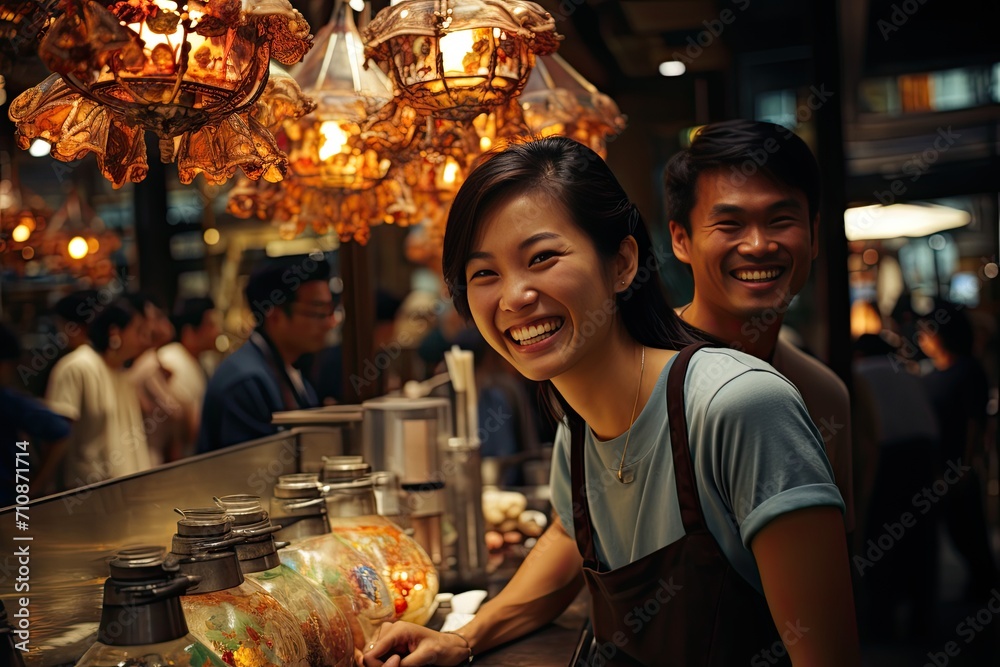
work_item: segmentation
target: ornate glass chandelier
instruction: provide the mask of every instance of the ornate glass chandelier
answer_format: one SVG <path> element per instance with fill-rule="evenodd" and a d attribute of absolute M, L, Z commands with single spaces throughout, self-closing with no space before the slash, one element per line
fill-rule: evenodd
<path fill-rule="evenodd" d="M 37 137 L 52 143 L 52 157 L 65 161 L 80 159 L 89 152 L 96 153 L 101 170 L 115 187 L 144 179 L 147 169 L 144 130 L 149 130 L 159 135 L 161 160 L 179 162 L 181 182 L 188 183 L 200 172 L 212 183 L 225 182 L 239 166 L 252 179 L 281 180 L 288 162 L 267 130 L 250 112 L 266 86 L 270 57 L 288 65 L 299 61 L 312 44 L 307 22 L 286 0 L 121 0 L 107 8 L 91 0 L 64 0 L 63 12 L 49 27 L 38 51 L 44 63 L 57 74 L 15 99 L 9 114 L 17 123 L 17 144 L 25 149 Z"/>
<path fill-rule="evenodd" d="M 561 37 L 555 32 L 555 20 L 537 4 L 520 0 L 405 0 L 380 12 L 364 31 L 367 46 L 365 52 L 392 80 L 399 97 L 397 102 L 412 107 L 418 114 L 453 120 L 470 120 L 479 114 L 504 105 L 519 93 L 527 81 L 535 56 L 554 53 Z"/>

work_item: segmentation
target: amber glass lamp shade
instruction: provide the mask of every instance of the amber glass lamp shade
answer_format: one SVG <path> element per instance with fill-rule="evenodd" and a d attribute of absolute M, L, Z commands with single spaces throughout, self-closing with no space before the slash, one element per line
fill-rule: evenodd
<path fill-rule="evenodd" d="M 469 120 L 483 112 L 504 104 L 517 95 L 526 83 L 536 55 L 553 53 L 559 44 L 554 19 L 537 4 L 518 0 L 405 0 L 380 12 L 365 29 L 366 55 L 390 76 L 403 103 L 423 114 L 454 120 Z"/>
<path fill-rule="evenodd" d="M 583 77 L 558 54 L 536 59 L 536 65 L 519 100 L 528 129 L 534 134 L 542 136 L 566 136 L 586 145 L 599 154 L 605 157 L 607 141 L 624 131 L 627 120 L 613 100 L 601 92 Z"/>
<path fill-rule="evenodd" d="M 41 271 L 38 253 L 52 214 L 43 198 L 21 187 L 15 175 L 11 175 L 11 163 L 8 156 L 0 156 L 0 172 L 4 177 L 0 179 L 0 273 L 6 277 L 24 277 Z"/>
<path fill-rule="evenodd" d="M 105 6 L 91 0 L 66 2 L 63 11 L 47 30 L 38 50 L 43 62 L 57 74 L 22 94 L 11 104 L 10 117 L 17 122 L 18 144 L 25 149 L 36 136 L 53 144 L 52 157 L 65 161 L 76 160 L 93 151 L 105 176 L 118 188 L 127 181 L 140 182 L 147 173 L 144 133 L 146 129 L 159 135 L 161 159 L 179 161 L 181 181 L 186 183 L 202 172 L 211 183 L 223 183 L 239 166 L 251 178 L 281 179 L 287 163 L 271 135 L 250 113 L 267 84 L 271 56 L 283 64 L 297 63 L 312 44 L 308 24 L 286 0 L 187 0 L 128 0 Z"/>
<path fill-rule="evenodd" d="M 291 73 L 306 93 L 316 100 L 317 108 L 310 114 L 294 122 L 287 122 L 284 128 L 290 144 L 289 156 L 292 169 L 304 186 L 353 190 L 373 188 L 388 174 L 391 162 L 386 151 L 379 151 L 361 140 L 362 126 L 368 118 L 393 98 L 391 83 L 379 69 L 364 67 L 364 45 L 354 22 L 353 13 L 346 3 L 337 3 L 331 22 L 320 31 L 315 49 Z"/>
<path fill-rule="evenodd" d="M 317 35 L 315 48 L 291 73 L 298 85 L 316 104 L 311 113 L 296 119 L 287 118 L 278 134 L 288 148 L 290 171 L 279 185 L 241 179 L 230 195 L 228 212 L 243 218 L 254 216 L 277 224 L 282 238 L 292 238 L 309 231 L 319 234 L 335 233 L 342 242 L 353 241 L 364 244 L 370 238 L 370 226 L 403 221 L 399 212 L 409 210 L 407 191 L 397 180 L 388 177 L 393 166 L 390 156 L 412 136 L 413 125 L 386 117 L 380 119 L 377 113 L 393 99 L 392 84 L 378 68 L 364 66 L 364 46 L 347 3 L 336 3 L 331 21 Z"/>

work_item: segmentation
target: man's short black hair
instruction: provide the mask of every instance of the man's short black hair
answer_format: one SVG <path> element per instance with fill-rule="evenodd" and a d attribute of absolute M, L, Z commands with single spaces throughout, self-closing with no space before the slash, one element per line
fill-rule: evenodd
<path fill-rule="evenodd" d="M 170 318 L 175 330 L 176 339 L 180 339 L 184 327 L 198 328 L 202 325 L 205 315 L 216 307 L 211 297 L 193 297 L 183 299 L 178 301 Z"/>
<path fill-rule="evenodd" d="M 768 122 L 744 120 L 733 120 L 706 125 L 696 134 L 689 147 L 675 154 L 666 164 L 664 176 L 668 219 L 677 222 L 690 234 L 691 230 L 690 214 L 695 205 L 695 196 L 698 178 L 702 173 L 718 170 L 731 177 L 733 183 L 738 186 L 756 173 L 761 173 L 789 187 L 802 191 L 807 199 L 810 223 L 818 213 L 821 190 L 820 172 L 815 157 L 802 139 L 785 127 Z"/>
<path fill-rule="evenodd" d="M 269 260 L 251 273 L 245 291 L 248 306 L 258 327 L 262 325 L 268 313 L 276 307 L 280 307 L 290 315 L 290 305 L 295 302 L 297 292 L 302 283 L 320 280 L 328 281 L 331 273 L 330 266 L 324 255 L 315 254 L 284 257 L 284 258 Z"/>
<path fill-rule="evenodd" d="M 68 322 L 84 325 L 88 324 L 88 318 L 93 316 L 92 305 L 98 302 L 99 292 L 93 289 L 75 291 L 59 299 L 51 309 L 59 317 Z"/>

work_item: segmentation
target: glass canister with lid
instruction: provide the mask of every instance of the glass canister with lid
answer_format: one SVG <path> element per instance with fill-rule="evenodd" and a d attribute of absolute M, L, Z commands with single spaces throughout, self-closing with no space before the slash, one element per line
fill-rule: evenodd
<path fill-rule="evenodd" d="M 256 582 L 296 616 L 308 653 L 307 659 L 311 667 L 347 667 L 355 662 L 355 644 L 349 623 L 343 614 L 324 593 L 321 589 L 291 568 L 281 563 L 273 535 L 280 527 L 273 525 L 258 496 L 248 495 L 230 495 L 215 499 L 217 503 L 233 520 L 233 532 L 247 539 L 234 545 L 243 576 Z"/>
<path fill-rule="evenodd" d="M 261 667 L 267 665 L 278 667 L 308 667 L 307 648 L 296 617 L 256 582 L 244 579 L 234 547 L 247 538 L 232 532 L 232 519 L 219 506 L 176 510 L 182 517 L 177 523 L 177 533 L 173 536 L 171 556 L 177 560 L 181 573 L 198 578 L 198 583 L 187 591 L 181 601 L 191 633 L 233 667 Z"/>
<path fill-rule="evenodd" d="M 377 513 L 371 469 L 360 457 L 327 457 L 324 461 L 322 484 L 330 526 L 333 532 L 369 558 L 378 566 L 393 598 L 395 618 L 423 625 L 429 620 L 434 610 L 434 601 L 439 588 L 438 572 L 424 549 L 395 523 Z"/>
<path fill-rule="evenodd" d="M 291 539 L 291 544 L 278 552 L 281 561 L 310 580 L 322 587 L 326 594 L 345 615 L 351 625 L 355 646 L 362 646 L 375 636 L 379 624 L 393 619 L 395 614 L 393 600 L 377 566 L 367 557 L 332 532 L 327 517 L 326 504 L 321 492 L 318 473 L 298 473 L 279 477 L 270 504 L 272 522 L 282 524 L 282 529 L 275 533 L 276 538 Z"/>
<path fill-rule="evenodd" d="M 96 667 L 108 665 L 129 665 L 133 667 L 224 667 L 225 663 L 210 649 L 189 633 L 180 599 L 187 589 L 197 583 L 195 578 L 181 574 L 176 563 L 165 560 L 165 549 L 157 546 L 138 546 L 119 551 L 109 563 L 110 577 L 105 581 L 102 613 L 97 640 L 78 662 L 76 667 Z"/>

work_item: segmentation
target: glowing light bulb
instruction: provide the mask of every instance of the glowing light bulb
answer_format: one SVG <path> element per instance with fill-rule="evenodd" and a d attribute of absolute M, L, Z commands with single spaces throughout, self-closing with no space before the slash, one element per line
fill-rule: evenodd
<path fill-rule="evenodd" d="M 26 224 L 18 224 L 11 233 L 11 238 L 16 242 L 24 242 L 30 237 L 31 231 Z"/>
<path fill-rule="evenodd" d="M 449 157 L 446 162 L 443 170 L 442 179 L 447 185 L 451 186 L 455 184 L 457 178 L 459 167 L 458 163 L 453 158 Z"/>
<path fill-rule="evenodd" d="M 34 157 L 43 157 L 50 154 L 51 148 L 51 144 L 44 140 L 36 138 L 29 148 L 29 154 Z"/>
<path fill-rule="evenodd" d="M 87 242 L 83 237 L 78 236 L 71 239 L 68 244 L 68 252 L 71 258 L 76 259 L 82 259 L 88 254 L 89 248 Z"/>
<path fill-rule="evenodd" d="M 444 35 L 440 39 L 440 47 L 444 73 L 465 73 L 466 68 L 463 62 L 466 55 L 473 51 L 474 37 L 472 30 L 461 30 Z"/>
<path fill-rule="evenodd" d="M 350 0 L 349 4 L 352 9 L 359 12 L 364 10 L 365 6 L 364 0 Z"/>
<path fill-rule="evenodd" d="M 219 242 L 220 238 L 220 234 L 218 230 L 214 228 L 210 228 L 205 230 L 203 236 L 204 242 L 208 245 L 214 245 Z"/>
<path fill-rule="evenodd" d="M 323 140 L 319 150 L 319 156 L 320 160 L 324 161 L 338 154 L 343 152 L 348 140 L 348 136 L 343 130 L 337 121 L 326 121 L 321 124 L 320 130 Z"/>
<path fill-rule="evenodd" d="M 87 239 L 88 250 L 90 254 L 95 254 L 99 251 L 100 247 L 100 243 L 96 237 L 91 237 Z"/>
<path fill-rule="evenodd" d="M 480 138 L 480 149 L 483 153 L 489 151 L 492 146 L 492 140 L 488 137 L 485 136 Z"/>
<path fill-rule="evenodd" d="M 682 76 L 686 71 L 686 67 L 684 63 L 680 61 L 666 61 L 659 64 L 659 72 L 662 76 L 669 77 Z"/>

